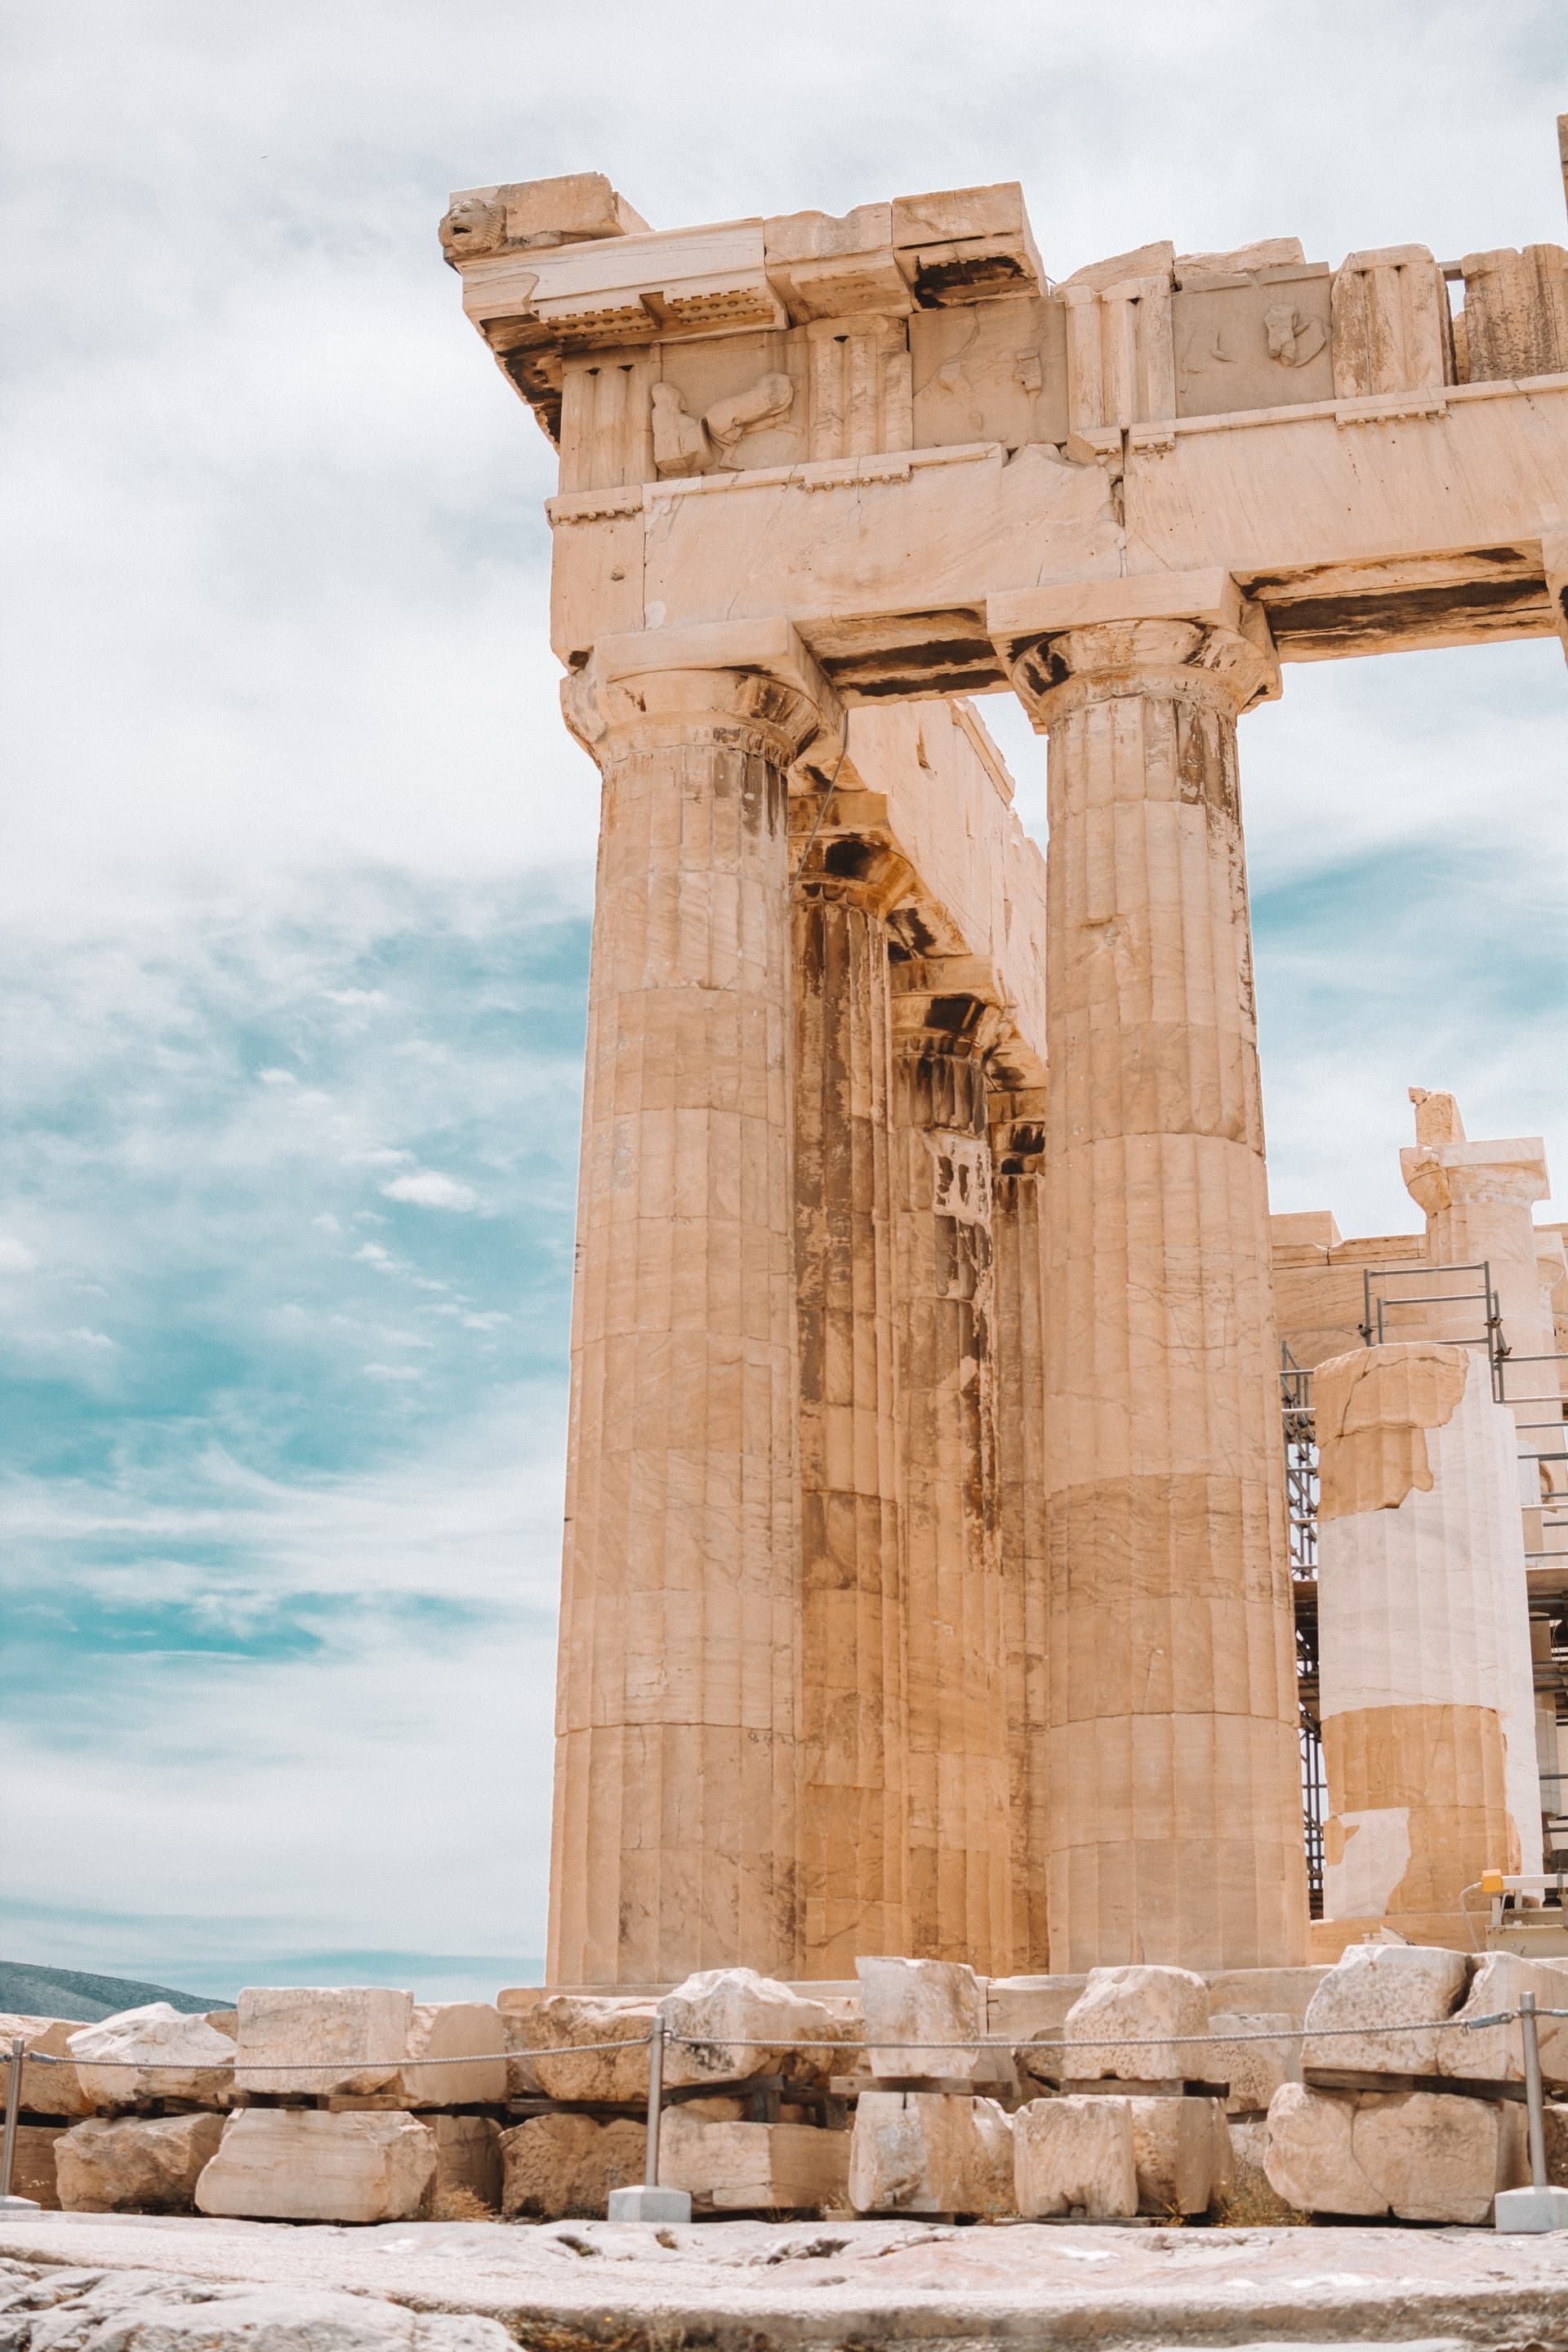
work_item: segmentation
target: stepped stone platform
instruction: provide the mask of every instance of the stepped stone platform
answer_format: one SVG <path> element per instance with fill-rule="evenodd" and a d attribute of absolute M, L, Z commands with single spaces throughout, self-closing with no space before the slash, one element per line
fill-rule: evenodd
<path fill-rule="evenodd" d="M 0 2320 L 7 2294 L 37 2278 L 69 2300 L 65 2271 L 134 2275 L 147 2320 L 164 2295 L 189 2303 L 204 2284 L 246 2284 L 298 2296 L 344 2294 L 416 2314 L 479 2315 L 551 2352 L 700 2343 L 708 2352 L 903 2345 L 1306 2346 L 1395 2342 L 1415 2352 L 1451 2346 L 1560 2345 L 1568 2340 L 1568 2235 L 1526 2239 L 1471 2229 L 1326 2228 L 1224 2229 L 1016 2224 L 960 2228 L 855 2221 L 812 2224 L 723 2221 L 666 2229 L 589 2221 L 520 2227 L 496 2223 L 415 2223 L 355 2229 L 168 2218 L 52 2215 L 0 2226 Z M 211 2346 L 223 2346 L 222 2305 L 208 2305 Z"/>

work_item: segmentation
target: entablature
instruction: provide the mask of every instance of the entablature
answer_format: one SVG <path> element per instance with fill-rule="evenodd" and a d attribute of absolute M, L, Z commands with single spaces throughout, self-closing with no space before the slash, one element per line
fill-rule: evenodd
<path fill-rule="evenodd" d="M 1445 266 L 1419 244 L 1352 252 L 1337 268 L 1308 258 L 1297 238 L 1271 237 L 1229 252 L 1178 255 L 1168 239 L 1089 265 L 1054 283 L 1042 265 L 1017 183 L 868 203 L 841 216 L 812 212 L 651 231 L 598 173 L 560 179 L 464 192 L 441 224 L 444 248 L 463 279 L 465 309 L 560 450 L 564 492 L 984 441 L 1099 455 L 1094 436 L 1146 424 L 1436 391 L 1449 384 L 1539 375 L 1568 368 L 1568 253 L 1554 244 L 1474 254 Z M 1451 312 L 1448 280 L 1464 285 L 1464 309 Z"/>
<path fill-rule="evenodd" d="M 468 313 L 559 448 L 552 641 L 571 669 L 605 636 L 762 618 L 787 620 L 847 702 L 985 693 L 1007 686 L 1009 656 L 992 606 L 1042 586 L 1222 570 L 1265 614 L 1281 660 L 1568 632 L 1568 251 L 1555 244 L 1475 253 L 1444 265 L 1419 244 L 1355 251 L 1332 269 L 1283 236 L 1223 253 L 1180 254 L 1164 239 L 1050 279 L 1015 183 L 867 204 L 838 218 L 816 212 L 651 231 L 598 173 L 468 192 L 442 224 Z"/>

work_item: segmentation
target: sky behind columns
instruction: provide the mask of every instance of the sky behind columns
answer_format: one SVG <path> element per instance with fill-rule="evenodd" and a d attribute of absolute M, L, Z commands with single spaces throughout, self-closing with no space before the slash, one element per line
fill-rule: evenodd
<path fill-rule="evenodd" d="M 1187 251 L 1296 233 L 1314 260 L 1414 239 L 1438 255 L 1567 237 L 1553 120 L 1568 104 L 1568 17 L 1557 5 L 112 5 L 17 0 L 5 20 L 5 794 L 0 805 L 0 1952 L 226 1993 L 243 1981 L 383 1978 L 430 1993 L 493 1990 L 542 1951 L 568 1299 L 596 779 L 560 727 L 546 625 L 548 447 L 466 323 L 435 232 L 451 188 L 599 167 L 657 227 L 1017 176 L 1051 275 L 1161 236 Z M 1286 670 L 1284 699 L 1247 720 L 1241 742 L 1275 1207 L 1334 1207 L 1347 1234 L 1415 1227 L 1397 1172 L 1411 1082 L 1458 1091 L 1472 1135 L 1545 1133 L 1564 1197 L 1565 664 L 1542 642 Z M 1031 824 L 1043 822 L 1044 751 L 1009 704 L 986 700 Z"/>

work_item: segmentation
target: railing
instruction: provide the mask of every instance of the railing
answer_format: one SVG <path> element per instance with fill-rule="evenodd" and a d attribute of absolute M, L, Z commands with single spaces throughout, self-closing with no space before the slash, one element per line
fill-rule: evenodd
<path fill-rule="evenodd" d="M 755 2044 L 673 2032 L 657 2010 L 647 2034 L 591 2042 L 437 2058 L 341 2059 L 331 2062 L 244 2061 L 243 2072 L 339 2074 L 350 2069 L 395 2072 L 424 2065 L 461 2066 L 521 2058 L 554 2057 L 647 2047 L 649 2053 L 645 2187 L 658 2189 L 661 2113 L 665 2103 L 663 2052 L 670 2044 L 695 2049 L 760 2047 L 771 2050 L 915 2051 L 919 2052 L 1151 2050 L 1227 2048 L 1239 2044 L 1341 2039 L 1456 2031 L 1467 2033 L 1517 2022 L 1521 2023 L 1532 2177 L 1536 2187 L 1546 2186 L 1542 2083 L 1537 2030 L 1538 2018 L 1568 2018 L 1568 2008 L 1540 2008 L 1533 1993 L 1524 1992 L 1518 2006 L 1481 2017 L 1310 2029 L 1305 2024 L 1265 2031 L 1186 2035 L 1041 2036 L 1028 2041 L 986 2035 L 954 2041 L 894 2037 L 773 2037 Z M 68 2058 L 27 2049 L 26 2035 L 14 2035 L 0 2057 L 8 2073 L 4 2135 L 0 2144 L 0 2206 L 25 2207 L 28 2200 L 11 2199 L 11 2184 L 24 2065 L 87 2065 L 98 2070 L 156 2071 L 158 2057 L 122 2060 Z M 210 2070 L 242 2067 L 237 2051 Z"/>

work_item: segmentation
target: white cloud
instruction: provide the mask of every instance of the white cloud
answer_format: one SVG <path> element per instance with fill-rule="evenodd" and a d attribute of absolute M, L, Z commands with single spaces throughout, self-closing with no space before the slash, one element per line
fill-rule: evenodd
<path fill-rule="evenodd" d="M 330 1478 L 269 1479 L 215 1447 L 176 1505 L 160 1500 L 145 1472 L 128 1458 L 107 1482 L 0 1480 L 0 1575 L 9 1633 L 38 1582 L 113 1605 L 132 1585 L 149 1602 L 201 1604 L 211 1591 L 207 1570 L 176 1555 L 239 1546 L 222 1612 L 240 1629 L 303 1612 L 322 1646 L 231 1664 L 195 1652 L 156 1666 L 110 1654 L 112 1704 L 93 1694 L 94 1740 L 65 1735 L 69 1706 L 41 1727 L 15 1710 L 0 1721 L 0 1777 L 9 1813 L 49 1827 L 8 1864 L 4 1902 L 17 1906 L 9 1947 L 65 1966 L 121 1966 L 127 1949 L 206 1951 L 248 1931 L 261 1949 L 294 1943 L 429 1947 L 435 1905 L 443 1945 L 524 1954 L 542 1950 L 554 1612 L 564 1414 L 554 1387 L 498 1394 L 474 1421 L 374 1470 Z M 111 1919 L 95 1929 L 84 1910 L 174 1917 L 168 1941 L 149 1946 Z M 66 1922 L 33 1927 L 26 1906 Z M 82 1570 L 102 1546 L 113 1566 Z M 517 1869 L 492 1868 L 498 1852 L 516 1856 Z M 518 1713 L 520 1689 L 542 1702 Z"/>
<path fill-rule="evenodd" d="M 385 992 L 379 989 L 347 988 L 321 992 L 327 1001 L 347 1007 L 385 1005 L 389 1001 Z"/>
<path fill-rule="evenodd" d="M 379 1362 L 370 1362 L 362 1367 L 368 1376 L 380 1380 L 394 1382 L 420 1381 L 424 1376 L 421 1368 L 410 1365 L 389 1365 Z"/>
<path fill-rule="evenodd" d="M 465 1213 L 478 1206 L 479 1195 L 469 1185 L 437 1171 L 418 1171 L 394 1180 L 379 1188 L 384 1196 L 400 1202 Z"/>
<path fill-rule="evenodd" d="M 111 1350 L 118 1348 L 119 1343 L 110 1336 L 87 1327 L 79 1327 L 63 1335 L 70 1341 L 99 1350 Z"/>
<path fill-rule="evenodd" d="M 18 1238 L 8 1234 L 0 1234 L 0 1273 L 23 1273 L 34 1270 L 38 1263 L 37 1254 Z"/>
<path fill-rule="evenodd" d="M 283 1068 L 274 1066 L 262 1069 L 258 1073 L 259 1083 L 270 1087 L 291 1087 L 297 1085 L 298 1081 L 294 1074 Z"/>
<path fill-rule="evenodd" d="M 318 1214 L 310 1220 L 313 1228 L 333 1234 L 340 1234 L 343 1229 L 340 1220 L 329 1211 Z"/>

